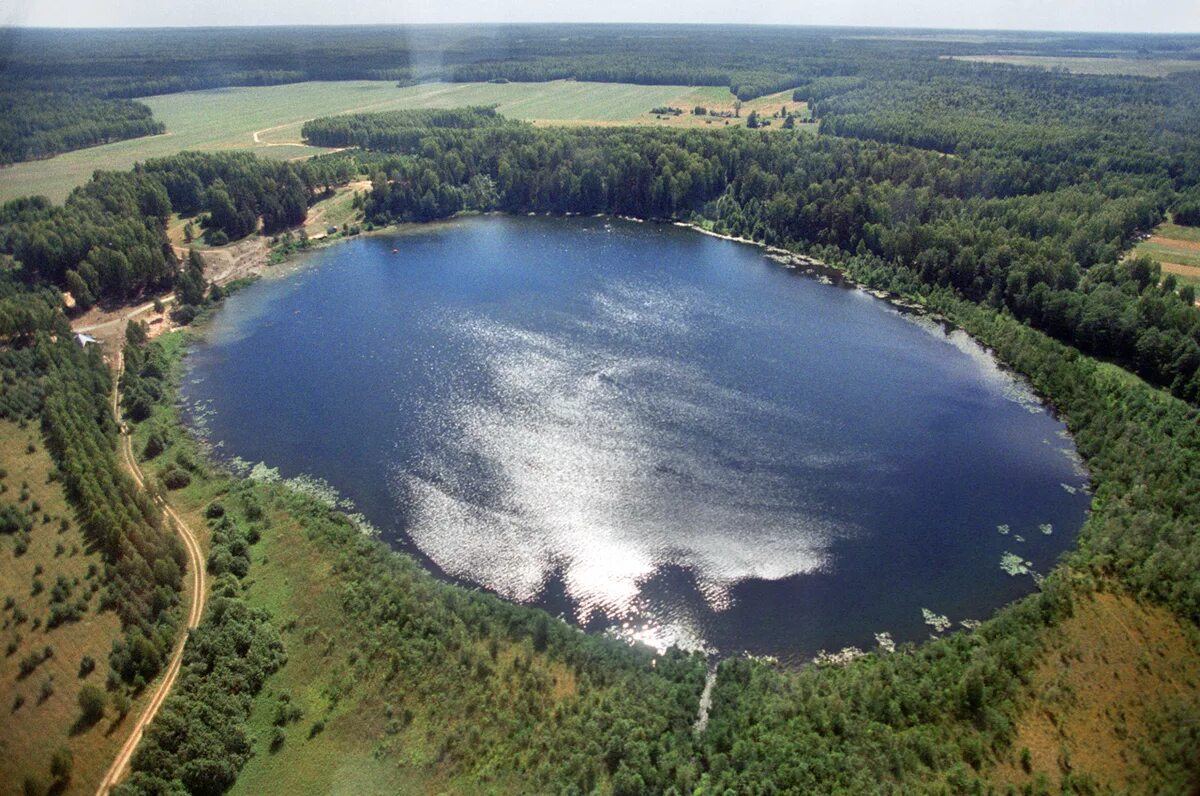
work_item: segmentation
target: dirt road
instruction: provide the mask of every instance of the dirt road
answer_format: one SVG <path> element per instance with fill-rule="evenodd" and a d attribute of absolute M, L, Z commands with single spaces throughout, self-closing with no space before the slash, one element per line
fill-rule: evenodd
<path fill-rule="evenodd" d="M 206 595 L 206 583 L 205 562 L 201 548 L 190 528 L 170 505 L 159 496 L 154 500 L 183 541 L 188 557 L 191 597 L 185 632 L 174 649 L 168 667 L 155 686 L 151 699 L 133 726 L 129 736 L 98 787 L 97 796 L 107 796 L 111 790 L 126 773 L 131 759 L 146 728 L 157 714 L 179 675 L 185 643 L 191 630 L 197 627 L 202 617 Z M 118 352 L 116 373 L 117 385 L 113 393 L 113 411 L 121 430 L 120 444 L 121 454 L 125 464 L 138 486 L 144 490 L 147 483 L 133 452 L 131 439 L 120 419 L 119 398 L 119 381 L 123 368 L 123 356 Z"/>

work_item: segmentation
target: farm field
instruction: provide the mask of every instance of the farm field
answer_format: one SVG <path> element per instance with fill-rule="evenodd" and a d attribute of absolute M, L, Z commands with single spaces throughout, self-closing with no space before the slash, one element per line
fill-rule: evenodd
<path fill-rule="evenodd" d="M 1200 60 L 1157 58 L 1053 56 L 1018 55 L 979 55 L 945 56 L 950 59 L 978 62 L 1040 67 L 1048 69 L 1064 69 L 1074 74 L 1113 75 L 1126 75 L 1146 77 L 1163 77 L 1174 72 L 1200 70 Z"/>
<path fill-rule="evenodd" d="M 252 150 L 264 156 L 285 159 L 306 157 L 330 150 L 302 144 L 299 129 L 308 119 L 331 114 L 494 104 L 506 116 L 550 124 L 589 123 L 650 123 L 689 124 L 688 116 L 656 120 L 649 110 L 665 104 L 690 109 L 698 104 L 732 110 L 734 97 L 725 87 L 652 86 L 588 82 L 424 84 L 400 88 L 390 81 L 340 81 L 221 89 L 154 96 L 141 99 L 167 127 L 166 134 L 128 140 L 70 152 L 45 160 L 20 163 L 0 169 L 0 202 L 37 193 L 59 202 L 97 169 L 125 170 L 136 162 L 188 150 Z M 782 103 L 792 105 L 790 91 L 745 103 L 742 118 L 761 102 L 774 113 Z"/>
<path fill-rule="evenodd" d="M 1171 223 L 1164 223 L 1155 229 L 1153 234 L 1146 240 L 1139 243 L 1132 251 L 1133 256 L 1145 255 L 1160 263 L 1164 275 L 1172 273 L 1181 284 L 1190 284 L 1200 288 L 1200 228 L 1182 226 Z"/>

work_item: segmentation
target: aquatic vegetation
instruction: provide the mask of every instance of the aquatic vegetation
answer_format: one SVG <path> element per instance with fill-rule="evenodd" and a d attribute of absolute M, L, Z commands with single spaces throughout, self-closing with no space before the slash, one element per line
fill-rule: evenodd
<path fill-rule="evenodd" d="M 845 665 L 855 660 L 866 656 L 868 654 L 857 647 L 849 646 L 835 653 L 829 653 L 821 649 L 812 661 L 820 666 L 839 665 Z"/>
<path fill-rule="evenodd" d="M 1072 495 L 1076 494 L 1079 490 L 1078 488 L 1071 485 L 1064 483 L 1059 484 L 1067 493 Z"/>
<path fill-rule="evenodd" d="M 278 482 L 280 478 L 278 469 L 269 467 L 264 462 L 259 462 L 252 467 L 247 477 L 252 480 L 265 483 L 271 483 Z"/>
<path fill-rule="evenodd" d="M 1011 529 L 1008 524 L 1002 524 L 997 527 L 998 532 L 1002 535 L 1009 535 Z"/>
<path fill-rule="evenodd" d="M 1000 563 L 1001 569 L 1011 576 L 1031 574 L 1031 570 L 1032 562 L 1025 560 L 1020 556 L 1014 553 L 1006 551 L 1003 555 Z"/>
<path fill-rule="evenodd" d="M 1043 535 L 1051 535 L 1053 531 L 1053 526 L 1049 523 L 1043 523 L 1039 525 L 1039 529 Z"/>
<path fill-rule="evenodd" d="M 932 627 L 936 632 L 941 633 L 946 631 L 951 626 L 951 622 L 946 616 L 937 614 L 926 608 L 922 608 L 923 622 Z"/>

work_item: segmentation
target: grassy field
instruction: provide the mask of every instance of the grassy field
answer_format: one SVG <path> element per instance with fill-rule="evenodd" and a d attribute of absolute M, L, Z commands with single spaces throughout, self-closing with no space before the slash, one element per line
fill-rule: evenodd
<path fill-rule="evenodd" d="M 74 758 L 70 782 L 57 785 L 56 793 L 81 794 L 93 791 L 124 739 L 124 726 L 110 702 L 105 717 L 92 726 L 79 726 L 80 711 L 76 698 L 85 683 L 104 688 L 111 644 L 120 631 L 119 620 L 113 612 L 98 612 L 103 564 L 98 554 L 90 553 L 58 483 L 47 480 L 54 467 L 35 424 L 22 428 L 12 422 L 0 420 L 0 465 L 6 470 L 0 504 L 12 503 L 28 513 L 36 503 L 25 552 L 17 554 L 23 534 L 0 535 L 0 596 L 6 603 L 0 618 L 5 654 L 0 660 L 0 764 L 0 795 L 20 794 L 28 777 L 47 789 L 51 784 L 50 757 L 59 748 L 68 748 Z M 88 608 L 80 620 L 48 629 L 52 595 L 61 577 L 71 592 L 68 603 L 85 596 Z M 21 661 L 50 648 L 54 655 L 23 676 Z M 87 655 L 95 661 L 95 669 L 81 678 L 81 661 Z"/>
<path fill-rule="evenodd" d="M 306 82 L 279 86 L 222 89 L 155 96 L 141 99 L 168 128 L 164 135 L 134 139 L 71 152 L 45 160 L 21 163 L 0 169 L 0 201 L 38 193 L 59 202 L 97 169 L 121 170 L 130 168 L 135 162 L 187 150 L 251 150 L 265 156 L 286 159 L 310 156 L 326 150 L 301 144 L 300 127 L 310 118 L 341 113 L 495 104 L 504 115 L 546 124 L 689 123 L 688 116 L 658 121 L 649 111 L 654 107 L 668 105 L 690 109 L 696 104 L 732 109 L 733 95 L 724 87 L 650 86 L 587 82 L 426 84 L 401 88 L 389 81 Z M 789 92 L 745 104 L 743 118 L 760 102 L 773 113 L 783 103 L 791 105 Z"/>
<path fill-rule="evenodd" d="M 1049 56 L 1021 55 L 996 55 L 946 56 L 951 59 L 978 62 L 1040 67 L 1048 69 L 1064 69 L 1075 74 L 1116 75 L 1126 75 L 1146 77 L 1163 77 L 1174 72 L 1200 70 L 1200 60 L 1190 60 L 1158 58 Z"/>
<path fill-rule="evenodd" d="M 1010 784 L 1023 789 L 1043 778 L 1057 784 L 1068 771 L 1074 776 L 1088 776 L 1115 792 L 1154 792 L 1149 783 L 1158 763 L 1144 739 L 1158 737 L 1172 720 L 1172 711 L 1200 703 L 1200 661 L 1197 634 L 1164 609 L 1140 604 L 1128 597 L 1101 592 L 1078 603 L 1073 616 L 1055 629 L 1033 677 L 1030 700 L 1017 726 L 1012 758 L 995 768 L 991 778 L 1002 788 Z M 1022 749 L 1030 750 L 1023 763 Z"/>

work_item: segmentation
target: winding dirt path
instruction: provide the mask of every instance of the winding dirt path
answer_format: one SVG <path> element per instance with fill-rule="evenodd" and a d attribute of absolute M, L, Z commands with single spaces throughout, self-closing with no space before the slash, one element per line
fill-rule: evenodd
<path fill-rule="evenodd" d="M 188 557 L 191 586 L 191 599 L 185 632 L 177 643 L 166 670 L 160 679 L 147 706 L 138 718 L 125 742 L 98 787 L 96 796 L 106 796 L 124 775 L 146 728 L 155 717 L 176 681 L 181 669 L 184 647 L 191 630 L 195 629 L 202 618 L 207 590 L 204 558 L 200 545 L 188 526 L 178 514 L 163 498 L 156 496 L 154 500 L 183 541 Z M 118 352 L 112 408 L 121 430 L 120 445 L 122 459 L 139 488 L 144 490 L 146 486 L 145 477 L 137 463 L 128 431 L 120 419 L 119 402 L 119 382 L 123 369 L 123 355 Z"/>

